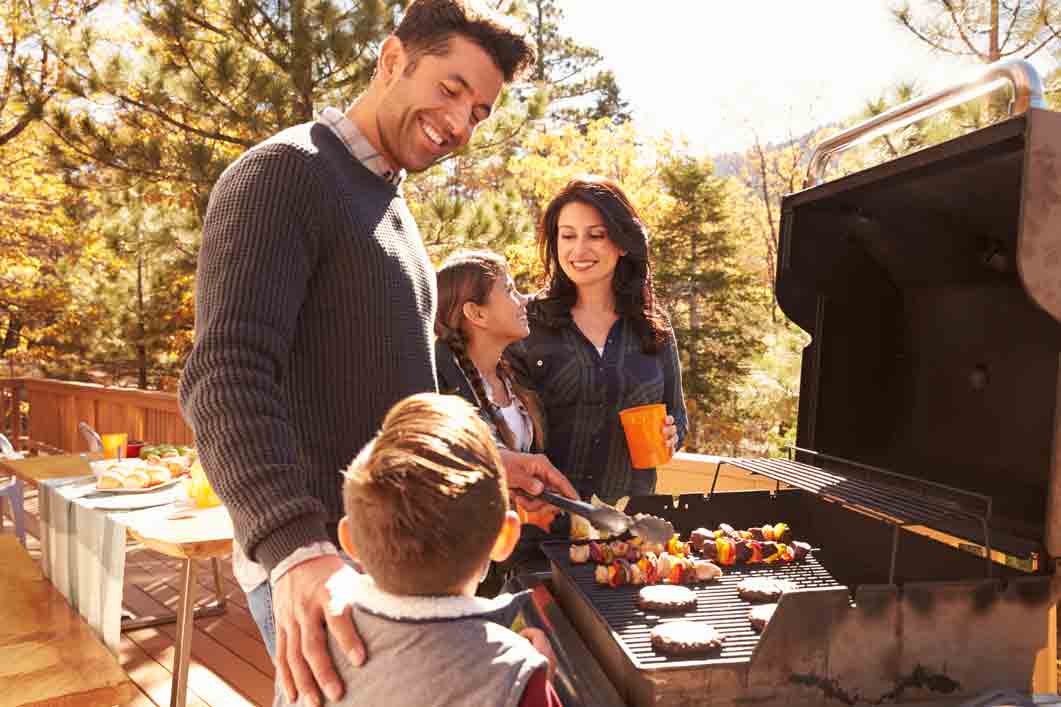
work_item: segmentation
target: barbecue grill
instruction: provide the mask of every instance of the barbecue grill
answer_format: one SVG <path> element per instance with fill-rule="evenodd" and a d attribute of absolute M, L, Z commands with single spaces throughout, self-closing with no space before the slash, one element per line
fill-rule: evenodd
<path fill-rule="evenodd" d="M 1061 115 L 1043 109 L 1041 82 L 1027 61 L 992 64 L 982 78 L 912 102 L 825 142 L 812 157 L 807 189 L 783 199 L 776 293 L 781 310 L 812 337 L 803 357 L 797 443 L 786 459 L 727 459 L 723 463 L 777 480 L 775 491 L 742 492 L 632 498 L 628 511 L 661 514 L 683 534 L 724 522 L 738 528 L 783 520 L 816 549 L 805 562 L 782 566 L 729 568 L 719 583 L 694 585 L 698 601 L 693 618 L 711 623 L 727 637 L 720 652 L 695 658 L 668 658 L 652 649 L 647 632 L 664 618 L 635 607 L 636 589 L 597 587 L 590 566 L 571 566 L 566 543 L 544 544 L 552 569 L 549 588 L 624 701 L 630 705 L 814 704 L 957 704 L 997 688 L 1057 693 L 1056 604 L 1061 589 L 1054 567 L 1061 550 L 1061 322 Z M 999 124 L 829 183 L 818 184 L 829 158 L 844 148 L 1002 82 L 1013 88 L 1013 116 Z M 752 631 L 734 585 L 747 573 L 791 578 L 799 589 L 784 596 L 761 636 Z"/>

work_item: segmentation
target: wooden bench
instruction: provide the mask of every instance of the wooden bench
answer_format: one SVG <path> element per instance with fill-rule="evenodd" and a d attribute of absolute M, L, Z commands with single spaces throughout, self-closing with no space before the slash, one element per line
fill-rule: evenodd
<path fill-rule="evenodd" d="M 125 705 L 135 698 L 137 689 L 124 673 L 117 660 L 96 637 L 82 618 L 74 612 L 13 535 L 0 535 L 0 707 L 80 707 Z"/>

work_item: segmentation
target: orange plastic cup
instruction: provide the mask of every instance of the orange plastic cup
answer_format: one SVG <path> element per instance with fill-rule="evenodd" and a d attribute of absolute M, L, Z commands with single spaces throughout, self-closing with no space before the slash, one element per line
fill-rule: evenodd
<path fill-rule="evenodd" d="M 665 404 L 660 403 L 639 406 L 622 410 L 619 413 L 629 448 L 632 466 L 639 469 L 649 469 L 657 467 L 669 461 L 672 456 L 672 451 L 665 441 L 662 429 L 667 413 Z"/>
<path fill-rule="evenodd" d="M 101 435 L 101 439 L 103 447 L 103 457 L 106 459 L 122 459 L 126 458 L 126 448 L 128 437 L 127 433 L 110 433 Z"/>

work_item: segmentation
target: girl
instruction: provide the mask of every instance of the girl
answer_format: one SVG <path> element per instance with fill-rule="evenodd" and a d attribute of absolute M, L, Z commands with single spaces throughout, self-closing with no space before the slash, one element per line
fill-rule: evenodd
<path fill-rule="evenodd" d="M 529 329 L 526 307 L 527 299 L 517 291 L 508 273 L 504 257 L 488 251 L 465 251 L 451 255 L 437 273 L 439 303 L 434 327 L 436 336 L 436 368 L 441 392 L 459 394 L 477 407 L 493 431 L 500 445 L 513 452 L 524 453 L 543 446 L 544 428 L 540 405 L 532 392 L 516 384 L 507 365 L 501 359 L 501 354 L 508 345 L 527 336 Z"/>
<path fill-rule="evenodd" d="M 507 356 L 521 376 L 541 397 L 547 422 L 545 453 L 555 465 L 565 471 L 582 499 L 596 495 L 611 504 L 623 496 L 655 493 L 656 469 L 633 469 L 618 412 L 623 409 L 650 403 L 665 403 L 668 413 L 662 433 L 672 451 L 680 445 L 688 429 L 676 344 L 670 323 L 654 297 L 646 231 L 636 211 L 617 183 L 599 176 L 574 179 L 548 204 L 539 228 L 538 244 L 548 288 L 529 306 L 530 336 L 509 348 Z"/>
<path fill-rule="evenodd" d="M 506 347 L 528 335 L 529 329 L 525 297 L 517 291 L 502 257 L 489 251 L 466 251 L 453 254 L 438 271 L 438 309 L 435 322 L 436 369 L 440 392 L 459 395 L 475 405 L 494 433 L 506 469 L 525 469 L 553 482 L 562 495 L 576 497 L 573 487 L 542 452 L 545 446 L 545 425 L 539 400 L 533 392 L 517 383 L 502 355 Z M 536 546 L 542 534 L 527 525 L 548 529 L 557 511 L 554 507 L 537 504 L 525 497 L 519 497 L 517 509 L 524 523 L 523 538 L 507 566 L 514 568 L 544 559 Z"/>

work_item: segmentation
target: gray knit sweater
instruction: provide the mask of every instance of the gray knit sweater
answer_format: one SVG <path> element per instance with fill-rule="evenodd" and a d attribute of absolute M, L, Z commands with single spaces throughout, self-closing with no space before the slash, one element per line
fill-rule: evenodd
<path fill-rule="evenodd" d="M 205 221 L 196 284 L 196 341 L 181 378 L 180 401 L 184 415 L 193 428 L 205 471 L 232 515 L 238 539 L 250 557 L 271 569 L 290 553 L 308 543 L 334 538 L 334 525 L 343 513 L 340 472 L 377 430 L 390 406 L 407 395 L 436 390 L 431 333 L 436 300 L 434 272 L 401 192 L 357 161 L 325 125 L 313 123 L 294 127 L 249 150 L 223 174 L 212 192 Z"/>

